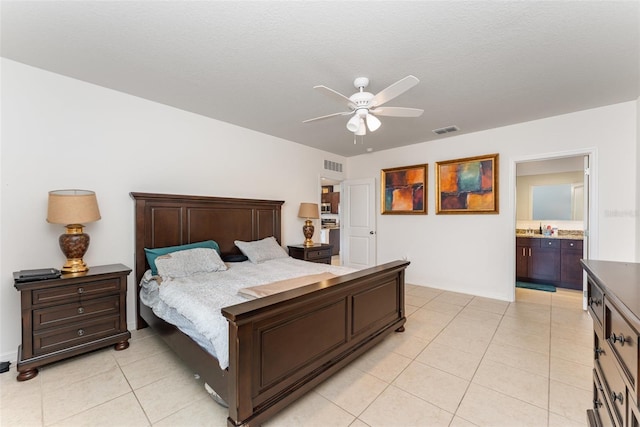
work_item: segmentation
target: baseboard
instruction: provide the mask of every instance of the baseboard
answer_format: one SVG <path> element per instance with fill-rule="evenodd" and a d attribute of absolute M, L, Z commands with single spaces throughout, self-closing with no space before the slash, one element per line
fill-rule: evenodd
<path fill-rule="evenodd" d="M 15 352 L 9 352 L 1 354 L 0 355 L 0 361 L 9 361 L 13 364 L 15 364 L 17 359 L 17 351 L 13 351 Z"/>

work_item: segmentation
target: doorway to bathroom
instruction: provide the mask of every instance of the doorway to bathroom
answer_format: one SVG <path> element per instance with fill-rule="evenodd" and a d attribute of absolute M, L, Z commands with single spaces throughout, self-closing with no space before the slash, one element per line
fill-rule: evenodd
<path fill-rule="evenodd" d="M 584 275 L 579 260 L 593 255 L 595 211 L 594 206 L 595 161 L 593 152 L 562 153 L 516 160 L 514 164 L 513 177 L 515 199 L 515 286 L 520 288 L 525 287 L 544 289 L 553 291 L 556 287 L 565 290 L 573 289 L 583 292 L 583 308 L 586 309 L 586 285 Z M 514 288 L 514 300 L 516 295 Z"/>

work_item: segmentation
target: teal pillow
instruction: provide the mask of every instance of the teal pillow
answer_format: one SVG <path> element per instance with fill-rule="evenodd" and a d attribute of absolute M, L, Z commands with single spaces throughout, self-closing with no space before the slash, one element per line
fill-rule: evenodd
<path fill-rule="evenodd" d="M 206 241 L 198 242 L 183 245 L 150 249 L 144 248 L 145 254 L 153 275 L 158 275 L 156 264 L 155 266 L 155 261 L 157 257 L 173 252 L 197 248 L 208 248 L 216 250 L 220 255 L 220 250 L 218 245 L 215 241 L 211 240 Z"/>

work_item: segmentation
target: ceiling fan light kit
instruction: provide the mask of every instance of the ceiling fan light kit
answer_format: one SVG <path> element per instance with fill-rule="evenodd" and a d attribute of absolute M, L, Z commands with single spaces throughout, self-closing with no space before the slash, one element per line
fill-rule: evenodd
<path fill-rule="evenodd" d="M 376 117 L 372 114 L 368 114 L 366 117 L 366 121 L 368 129 L 372 132 L 376 131 L 381 125 L 381 121 Z"/>
<path fill-rule="evenodd" d="M 382 122 L 375 116 L 410 117 L 418 117 L 423 113 L 423 109 L 400 107 L 390 107 L 378 108 L 383 104 L 395 98 L 420 82 L 415 76 L 409 75 L 384 89 L 375 95 L 363 90 L 369 85 L 369 79 L 365 77 L 359 77 L 354 80 L 354 85 L 359 91 L 348 97 L 334 90 L 322 85 L 313 87 L 349 108 L 349 111 L 335 113 L 306 120 L 303 123 L 339 116 L 352 115 L 346 125 L 347 129 L 355 135 L 362 136 L 366 134 L 366 128 L 373 132 L 380 128 Z"/>
<path fill-rule="evenodd" d="M 346 125 L 347 129 L 352 132 L 354 132 L 354 133 L 358 131 L 360 127 L 360 117 L 357 115 L 353 115 L 348 121 Z"/>

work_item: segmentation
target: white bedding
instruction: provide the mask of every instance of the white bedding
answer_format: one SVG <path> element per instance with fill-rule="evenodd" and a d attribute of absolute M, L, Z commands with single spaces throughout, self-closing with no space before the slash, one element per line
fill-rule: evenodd
<path fill-rule="evenodd" d="M 290 258 L 272 259 L 256 265 L 248 261 L 239 263 L 227 263 L 228 269 L 224 271 L 201 273 L 186 277 L 176 278 L 162 278 L 161 286 L 154 280 L 149 270 L 143 277 L 141 295 L 142 302 L 151 307 L 157 316 L 177 326 L 218 359 L 222 369 L 228 368 L 228 323 L 221 313 L 221 308 L 251 300 L 237 292 L 242 288 L 260 285 L 307 275 L 329 272 L 339 276 L 356 271 L 351 268 L 306 262 Z"/>

